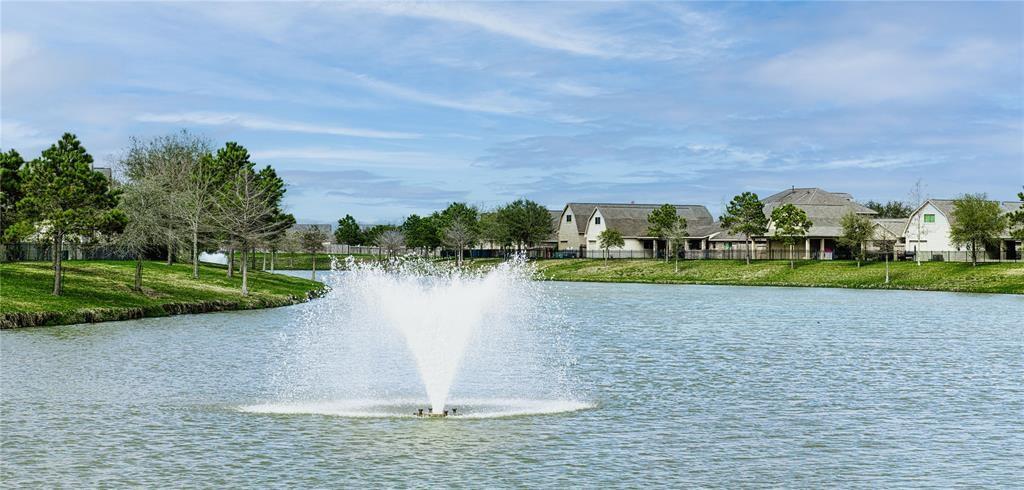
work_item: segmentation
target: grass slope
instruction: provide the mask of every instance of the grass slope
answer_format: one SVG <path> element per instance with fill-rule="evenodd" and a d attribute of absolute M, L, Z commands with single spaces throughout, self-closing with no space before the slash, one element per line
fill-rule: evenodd
<path fill-rule="evenodd" d="M 92 322 L 198 312 L 271 307 L 297 303 L 321 294 L 324 285 L 309 280 L 268 273 L 252 272 L 249 278 L 250 297 L 242 297 L 240 293 L 241 275 L 227 279 L 225 267 L 201 266 L 199 281 L 191 279 L 191 266 L 187 264 L 167 265 L 161 262 L 146 262 L 143 269 L 143 293 L 132 292 L 134 276 L 134 261 L 65 261 L 64 296 L 51 296 L 53 276 L 51 264 L 47 262 L 0 263 L 0 328 Z"/>
<path fill-rule="evenodd" d="M 795 269 L 790 270 L 788 261 L 754 261 L 749 266 L 743 261 L 721 260 L 680 261 L 678 274 L 672 262 L 649 260 L 577 260 L 546 260 L 537 262 L 539 275 L 545 279 L 567 281 L 662 283 L 779 286 L 928 290 L 985 293 L 1001 293 L 1024 294 L 1024 263 L 1000 263 L 984 264 L 974 267 L 968 263 L 930 262 L 919 266 L 913 262 L 890 263 L 891 282 L 885 285 L 885 263 L 864 264 L 859 269 L 853 261 L 797 261 Z"/>

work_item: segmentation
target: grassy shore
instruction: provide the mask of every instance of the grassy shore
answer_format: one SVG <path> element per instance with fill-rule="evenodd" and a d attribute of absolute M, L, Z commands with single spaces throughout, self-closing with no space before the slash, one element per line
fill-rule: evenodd
<path fill-rule="evenodd" d="M 666 284 L 700 284 L 766 286 L 826 287 L 847 288 L 926 290 L 963 292 L 1024 294 L 1024 263 L 1000 263 L 984 264 L 974 267 L 968 263 L 928 262 L 919 266 L 913 262 L 890 263 L 890 283 L 885 283 L 885 263 L 864 264 L 859 269 L 854 261 L 797 261 L 795 269 L 790 269 L 789 261 L 755 261 L 748 265 L 743 261 L 720 260 L 680 261 L 679 272 L 675 272 L 674 263 L 654 260 L 611 260 L 577 259 L 573 260 L 543 260 L 537 262 L 538 272 L 543 279 L 566 281 L 653 283 Z"/>
<path fill-rule="evenodd" d="M 47 262 L 0 263 L 0 328 L 81 323 L 214 311 L 263 308 L 288 305 L 304 301 L 323 293 L 323 285 L 309 280 L 268 273 L 252 272 L 249 278 L 250 296 L 242 297 L 240 293 L 241 277 L 226 278 L 226 268 L 206 265 L 201 267 L 199 280 L 191 279 L 191 266 L 187 264 L 167 265 L 161 262 L 146 262 L 143 270 L 142 293 L 132 291 L 135 263 L 130 261 L 65 261 L 64 296 L 51 296 L 53 275 L 51 264 Z"/>

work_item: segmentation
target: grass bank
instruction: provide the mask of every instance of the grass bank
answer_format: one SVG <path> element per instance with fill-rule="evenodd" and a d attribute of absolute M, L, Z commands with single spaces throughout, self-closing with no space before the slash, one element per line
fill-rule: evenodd
<path fill-rule="evenodd" d="M 975 267 L 968 263 L 928 262 L 919 266 L 913 262 L 890 263 L 890 283 L 885 283 L 885 263 L 864 264 L 859 269 L 853 261 L 797 261 L 795 269 L 790 269 L 789 261 L 755 261 L 748 265 L 743 261 L 721 260 L 679 261 L 679 271 L 675 272 L 674 263 L 654 260 L 626 260 L 572 259 L 568 260 L 543 260 L 536 262 L 539 275 L 544 279 L 566 281 L 654 283 L 665 284 L 690 284 L 819 287 L 948 291 L 960 292 L 1024 294 L 1024 263 L 1003 263 L 981 264 Z"/>
<path fill-rule="evenodd" d="M 0 328 L 8 328 L 106 321 L 189 313 L 274 307 L 302 302 L 322 294 L 324 286 L 318 282 L 270 273 L 252 272 L 249 278 L 250 296 L 242 297 L 240 293 L 241 277 L 226 278 L 226 268 L 206 265 L 201 267 L 199 280 L 192 280 L 190 264 L 167 265 L 161 262 L 146 262 L 143 269 L 142 293 L 132 291 L 135 263 L 128 261 L 65 261 L 64 296 L 51 296 L 53 274 L 50 262 L 0 263 Z"/>

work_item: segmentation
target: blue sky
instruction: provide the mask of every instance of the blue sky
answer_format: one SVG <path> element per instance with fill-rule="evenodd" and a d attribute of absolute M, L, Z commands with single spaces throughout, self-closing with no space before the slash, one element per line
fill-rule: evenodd
<path fill-rule="evenodd" d="M 258 164 L 272 164 L 288 182 L 287 205 L 300 221 L 332 221 L 349 212 L 366 223 L 395 221 L 461 200 L 487 208 L 523 196 L 557 209 L 569 200 L 705 204 L 716 214 L 733 195 L 747 190 L 766 195 L 791 186 L 815 186 L 853 194 L 858 200 L 904 199 L 915 180 L 922 179 L 932 198 L 982 191 L 998 199 L 1012 199 L 1024 183 L 1024 7 L 1023 3 L 753 3 L 497 3 L 477 4 L 365 3 L 4 3 L 0 4 L 2 145 L 32 157 L 66 131 L 76 132 L 100 163 L 112 162 L 131 136 L 148 137 L 187 127 L 221 143 L 234 139 L 249 148 Z"/>

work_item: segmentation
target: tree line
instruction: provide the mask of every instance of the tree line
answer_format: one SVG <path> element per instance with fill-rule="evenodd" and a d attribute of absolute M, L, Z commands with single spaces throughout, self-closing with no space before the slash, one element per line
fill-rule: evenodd
<path fill-rule="evenodd" d="M 449 247 L 457 252 L 457 261 L 461 265 L 465 251 L 477 245 L 487 244 L 495 248 L 521 250 L 534 246 L 547 239 L 554 232 L 549 211 L 539 203 L 526 199 L 520 199 L 484 212 L 475 206 L 462 202 L 453 202 L 444 209 L 425 216 L 413 214 L 405 218 L 401 224 L 379 224 L 363 229 L 353 216 L 347 215 L 338 220 L 334 238 L 338 244 L 378 246 L 392 256 L 402 249 L 413 249 L 428 255 L 440 247 Z"/>
<path fill-rule="evenodd" d="M 199 279 L 199 253 L 204 250 L 228 250 L 228 277 L 235 275 L 235 254 L 240 252 L 241 294 L 248 295 L 249 255 L 258 248 L 279 249 L 295 219 L 282 208 L 286 185 L 270 165 L 258 169 L 245 147 L 233 141 L 215 150 L 208 139 L 185 131 L 145 140 L 133 138 L 116 162 L 121 179 L 108 178 L 92 168 L 93 158 L 74 134 L 69 133 L 28 163 L 13 149 L 1 155 L 3 189 L 0 206 L 3 242 L 9 244 L 30 239 L 50 242 L 54 272 L 53 295 L 60 295 L 63 290 L 62 246 L 66 243 L 111 245 L 136 259 L 134 290 L 141 293 L 143 259 L 161 250 L 170 265 L 178 254 L 187 254 L 191 263 L 191 278 Z"/>

